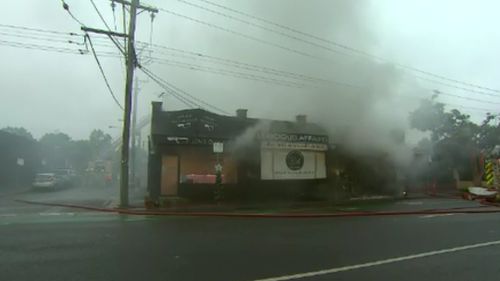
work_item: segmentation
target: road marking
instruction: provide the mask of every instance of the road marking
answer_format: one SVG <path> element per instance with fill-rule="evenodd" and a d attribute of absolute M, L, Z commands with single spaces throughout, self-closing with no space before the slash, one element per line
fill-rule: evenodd
<path fill-rule="evenodd" d="M 455 252 L 484 247 L 492 246 L 500 244 L 500 239 L 495 241 L 475 244 L 452 248 L 428 252 L 406 256 L 377 261 L 354 265 L 335 268 L 316 271 L 296 274 L 263 279 L 253 280 L 256 281 L 282 281 L 298 279 L 311 277 L 347 271 L 364 268 L 399 262 L 409 260 L 421 258 Z"/>
<path fill-rule="evenodd" d="M 407 205 L 423 205 L 423 202 L 421 201 L 401 201 L 403 202 L 399 202 L 396 204 Z"/>
<path fill-rule="evenodd" d="M 12 217 L 17 216 L 17 214 L 0 214 L 0 217 Z"/>
<path fill-rule="evenodd" d="M 65 215 L 72 216 L 75 214 L 71 212 L 43 212 L 38 214 L 41 216 L 58 216 Z"/>
<path fill-rule="evenodd" d="M 451 216 L 455 214 L 431 214 L 429 215 L 420 216 L 419 218 L 431 218 L 438 217 Z"/>

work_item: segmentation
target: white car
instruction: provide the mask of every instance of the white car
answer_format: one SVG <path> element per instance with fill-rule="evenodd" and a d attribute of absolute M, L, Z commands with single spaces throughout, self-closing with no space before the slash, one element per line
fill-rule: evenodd
<path fill-rule="evenodd" d="M 61 181 L 59 177 L 54 173 L 37 173 L 35 177 L 34 181 L 32 185 L 34 189 L 42 190 L 43 189 L 47 190 L 56 189 L 60 187 L 61 187 Z"/>

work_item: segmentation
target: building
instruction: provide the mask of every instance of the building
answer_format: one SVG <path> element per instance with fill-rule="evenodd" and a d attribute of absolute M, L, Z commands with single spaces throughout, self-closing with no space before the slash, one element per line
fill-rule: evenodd
<path fill-rule="evenodd" d="M 151 198 L 156 199 L 162 196 L 176 196 L 194 199 L 208 199 L 212 196 L 215 180 L 215 167 L 219 162 L 222 167 L 222 183 L 229 198 L 239 198 L 265 190 L 268 194 L 272 193 L 289 192 L 294 193 L 299 192 L 298 187 L 312 185 L 327 178 L 326 154 L 328 150 L 328 136 L 320 126 L 307 122 L 305 115 L 298 115 L 294 122 L 249 118 L 246 110 L 240 109 L 235 116 L 220 115 L 201 109 L 194 109 L 175 111 L 163 111 L 161 102 L 152 102 L 151 129 L 149 140 L 148 173 L 148 193 Z M 214 143 L 223 143 L 223 153 L 214 153 Z"/>

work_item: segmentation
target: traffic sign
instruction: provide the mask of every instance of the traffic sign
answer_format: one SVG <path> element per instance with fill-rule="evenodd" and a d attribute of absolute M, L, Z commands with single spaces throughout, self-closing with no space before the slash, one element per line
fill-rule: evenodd
<path fill-rule="evenodd" d="M 216 153 L 222 153 L 223 151 L 223 143 L 221 142 L 214 142 L 213 145 L 213 152 Z"/>

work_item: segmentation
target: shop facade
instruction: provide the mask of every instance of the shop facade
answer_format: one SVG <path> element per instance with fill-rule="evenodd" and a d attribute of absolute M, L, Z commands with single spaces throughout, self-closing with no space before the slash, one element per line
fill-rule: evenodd
<path fill-rule="evenodd" d="M 328 137 L 325 131 L 316 124 L 308 123 L 305 116 L 299 115 L 295 121 L 283 121 L 248 118 L 245 110 L 238 110 L 235 116 L 220 115 L 201 109 L 195 109 L 175 111 L 162 111 L 160 102 L 154 102 L 151 117 L 151 130 L 149 144 L 148 175 L 148 188 L 149 196 L 154 199 L 161 197 L 184 197 L 192 199 L 210 199 L 216 182 L 215 165 L 222 167 L 222 183 L 229 198 L 245 197 L 261 192 L 278 195 L 281 191 L 290 192 L 291 186 L 298 185 L 304 186 L 327 180 L 327 167 Z M 214 143 L 223 147 L 222 152 L 214 152 Z"/>

